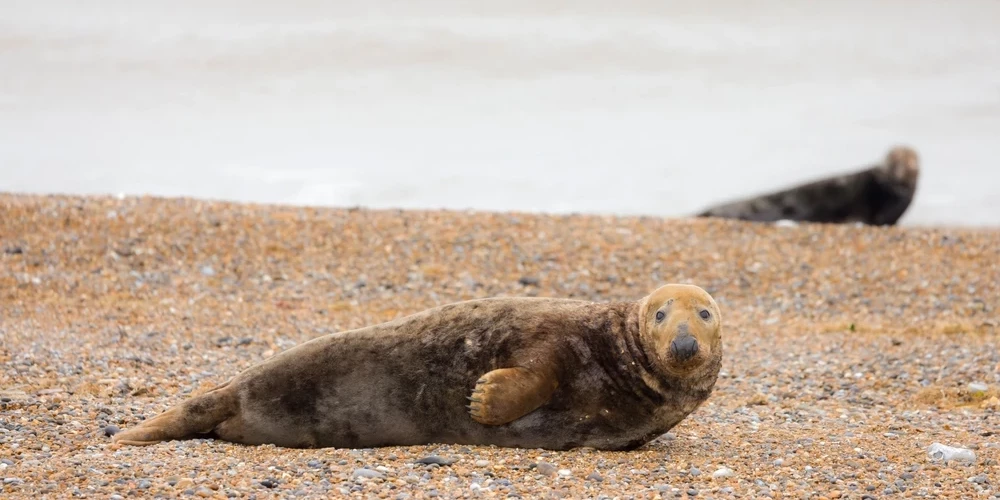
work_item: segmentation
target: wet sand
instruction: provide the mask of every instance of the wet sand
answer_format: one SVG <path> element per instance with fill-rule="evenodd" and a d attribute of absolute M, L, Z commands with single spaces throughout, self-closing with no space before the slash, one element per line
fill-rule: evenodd
<path fill-rule="evenodd" d="M 600 498 L 756 498 L 885 498 L 891 495 L 960 498 L 1000 496 L 998 305 L 1000 298 L 1000 232 L 968 229 L 884 228 L 808 225 L 789 227 L 710 220 L 419 211 L 353 210 L 222 203 L 183 199 L 40 197 L 0 194 L 0 492 L 5 498 L 126 497 L 320 497 L 350 494 L 363 498 Z M 111 446 L 106 426 L 129 427 L 275 353 L 316 336 L 386 320 L 446 302 L 484 296 L 525 294 L 607 300 L 639 297 L 663 282 L 693 282 L 711 291 L 722 306 L 726 355 L 722 376 L 710 401 L 668 434 L 635 453 L 541 451 L 436 445 L 368 450 L 293 450 L 194 440 L 140 448 Z M 970 464 L 932 462 L 925 450 L 934 442 L 973 449 L 977 462 Z M 432 467 L 413 462 L 433 454 L 456 462 Z M 971 391 L 968 384 L 986 384 L 986 391 Z"/>

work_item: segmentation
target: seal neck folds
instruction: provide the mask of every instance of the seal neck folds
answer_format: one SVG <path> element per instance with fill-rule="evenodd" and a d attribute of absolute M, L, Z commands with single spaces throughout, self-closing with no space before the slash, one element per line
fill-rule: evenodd
<path fill-rule="evenodd" d="M 714 346 L 711 355 L 701 363 L 683 371 L 674 370 L 663 359 L 662 353 L 658 351 L 659 346 L 643 333 L 641 325 L 644 319 L 644 308 L 642 303 L 631 303 L 625 310 L 622 340 L 623 338 L 625 353 L 632 361 L 632 367 L 643 387 L 636 391 L 657 402 L 671 401 L 678 392 L 699 392 L 710 391 L 714 386 L 721 364 L 721 346 Z"/>
<path fill-rule="evenodd" d="M 705 395 L 714 386 L 721 364 L 721 313 L 713 298 L 703 289 L 693 285 L 674 284 L 662 286 L 630 308 L 627 334 L 631 343 L 630 349 L 632 356 L 641 361 L 643 381 L 651 388 L 664 395 L 668 393 L 676 398 L 677 393 Z"/>

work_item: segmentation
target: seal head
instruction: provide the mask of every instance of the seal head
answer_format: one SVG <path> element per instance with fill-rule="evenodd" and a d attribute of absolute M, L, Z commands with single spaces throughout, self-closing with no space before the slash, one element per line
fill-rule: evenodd
<path fill-rule="evenodd" d="M 919 174 L 919 157 L 914 149 L 904 146 L 899 146 L 891 149 L 887 154 L 883 163 L 876 168 L 876 175 L 879 179 L 887 184 L 897 185 L 906 190 L 915 190 Z"/>
<path fill-rule="evenodd" d="M 692 376 L 702 368 L 721 358 L 721 312 L 714 298 L 701 287 L 685 284 L 670 284 L 659 288 L 644 298 L 640 308 L 640 335 L 655 354 L 653 358 L 664 372 L 680 377 Z"/>

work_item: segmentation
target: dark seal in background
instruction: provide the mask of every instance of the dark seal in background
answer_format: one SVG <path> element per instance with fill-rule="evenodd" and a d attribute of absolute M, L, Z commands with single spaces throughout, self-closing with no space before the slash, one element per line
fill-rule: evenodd
<path fill-rule="evenodd" d="M 890 150 L 882 162 L 864 170 L 814 181 L 778 191 L 713 206 L 698 214 L 699 217 L 716 217 L 751 221 L 770 222 L 781 220 L 826 223 L 852 223 L 859 222 L 870 225 L 895 225 L 910 205 L 915 193 L 919 172 L 919 158 L 914 150 L 905 146 L 899 146 Z"/>

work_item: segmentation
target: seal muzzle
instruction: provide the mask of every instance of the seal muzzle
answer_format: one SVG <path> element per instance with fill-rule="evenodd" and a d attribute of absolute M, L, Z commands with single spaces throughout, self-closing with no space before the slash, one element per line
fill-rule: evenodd
<path fill-rule="evenodd" d="M 698 351 L 698 343 L 696 339 L 689 334 L 685 333 L 672 341 L 670 346 L 672 354 L 678 361 L 683 362 L 688 360 L 694 356 Z"/>

